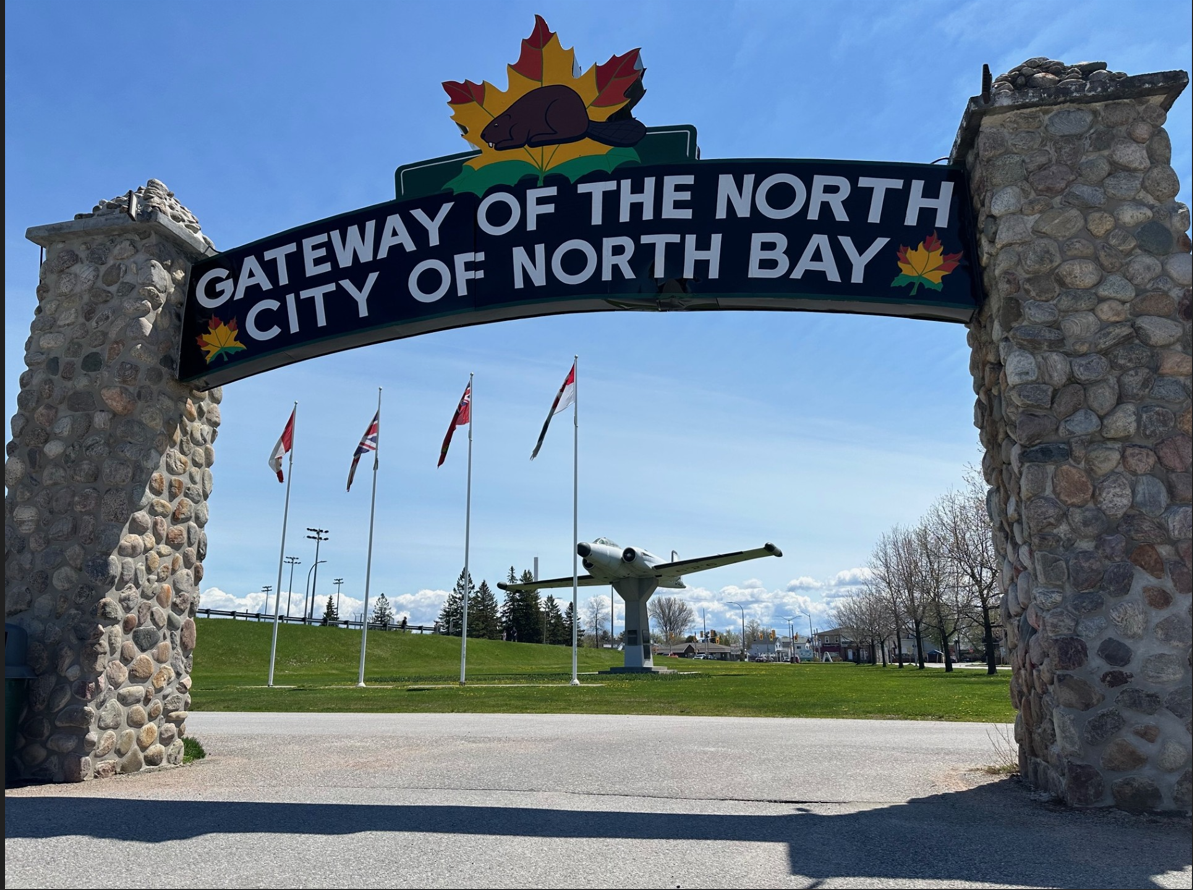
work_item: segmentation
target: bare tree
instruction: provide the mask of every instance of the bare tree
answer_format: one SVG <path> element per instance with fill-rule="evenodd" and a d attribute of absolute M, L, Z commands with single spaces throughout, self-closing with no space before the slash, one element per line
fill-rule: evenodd
<path fill-rule="evenodd" d="M 965 584 L 969 592 L 962 605 L 963 614 L 982 629 L 984 651 L 988 674 L 997 673 L 995 629 L 1001 596 L 997 586 L 998 564 L 992 538 L 991 524 L 986 504 L 986 486 L 978 470 L 971 468 L 966 474 L 965 487 L 960 491 L 951 491 L 938 502 L 936 512 L 943 546 L 961 583 Z"/>
<path fill-rule="evenodd" d="M 609 601 L 606 597 L 598 595 L 589 599 L 584 613 L 591 631 L 591 643 L 594 648 L 599 648 L 601 644 L 601 636 L 606 633 L 606 626 L 609 613 Z"/>
<path fill-rule="evenodd" d="M 900 612 L 911 625 L 916 644 L 917 666 L 920 670 L 925 668 L 923 638 L 927 601 L 923 587 L 925 579 L 920 560 L 920 550 L 915 531 L 898 527 L 891 532 L 894 539 L 895 571 L 897 585 L 895 592 Z"/>
<path fill-rule="evenodd" d="M 887 666 L 885 646 L 891 624 L 888 605 L 878 586 L 872 580 L 865 583 L 862 588 L 836 603 L 835 611 L 837 622 L 860 645 L 864 644 L 868 648 L 872 665 L 877 663 L 880 649 L 883 667 Z"/>
<path fill-rule="evenodd" d="M 695 622 L 695 614 L 691 607 L 680 597 L 653 597 L 648 603 L 648 614 L 667 644 L 673 644 L 682 638 Z"/>
<path fill-rule="evenodd" d="M 905 625 L 901 594 L 903 577 L 900 571 L 899 548 L 900 529 L 895 528 L 891 532 L 884 534 L 874 548 L 869 565 L 871 572 L 871 584 L 876 593 L 883 599 L 895 635 L 898 666 L 901 670 L 904 666 L 903 642 L 905 634 Z"/>
<path fill-rule="evenodd" d="M 963 618 L 962 603 L 966 596 L 966 588 L 958 583 L 959 579 L 947 555 L 935 505 L 914 532 L 918 567 L 919 589 L 924 601 L 926 620 L 937 633 L 943 653 L 946 673 L 953 671 L 952 641 Z"/>

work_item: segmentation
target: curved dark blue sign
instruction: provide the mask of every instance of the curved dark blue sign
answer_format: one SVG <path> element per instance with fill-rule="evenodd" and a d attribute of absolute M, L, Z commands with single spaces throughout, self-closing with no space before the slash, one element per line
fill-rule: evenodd
<path fill-rule="evenodd" d="M 781 159 L 705 161 L 620 167 L 576 179 L 550 175 L 493 187 L 484 194 L 442 193 L 385 203 L 305 225 L 197 262 L 190 276 L 179 357 L 179 379 L 205 389 L 305 359 L 368 344 L 478 323 L 561 313 L 619 310 L 805 310 L 881 314 L 959 322 L 969 322 L 981 301 L 964 170 L 947 166 Z"/>

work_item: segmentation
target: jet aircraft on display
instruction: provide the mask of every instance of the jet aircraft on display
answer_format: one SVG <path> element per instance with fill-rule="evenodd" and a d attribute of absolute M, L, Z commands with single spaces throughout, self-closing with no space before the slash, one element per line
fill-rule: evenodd
<path fill-rule="evenodd" d="M 782 557 L 782 551 L 770 542 L 759 548 L 690 559 L 667 561 L 641 548 L 621 547 L 609 539 L 601 537 L 591 542 L 582 542 L 577 545 L 577 553 L 589 574 L 581 575 L 575 580 L 578 586 L 611 586 L 626 602 L 624 650 L 625 662 L 624 671 L 653 671 L 653 659 L 650 641 L 647 601 L 657 588 L 684 589 L 683 575 L 768 556 Z M 531 582 L 499 583 L 498 587 L 504 591 L 526 592 L 548 588 L 572 587 L 574 578 L 569 576 Z"/>

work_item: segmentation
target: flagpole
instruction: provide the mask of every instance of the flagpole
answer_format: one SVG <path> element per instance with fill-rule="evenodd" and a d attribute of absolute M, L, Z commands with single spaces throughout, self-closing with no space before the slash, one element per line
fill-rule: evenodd
<path fill-rule="evenodd" d="M 378 392 L 377 425 L 377 441 L 374 450 L 374 461 L 371 504 L 370 509 L 370 524 L 367 554 L 364 608 L 362 615 L 362 633 L 358 680 L 357 687 L 365 687 L 364 677 L 366 654 L 369 594 L 371 577 L 371 563 L 374 529 L 375 506 L 379 460 L 381 394 L 383 388 L 379 387 Z"/>
<path fill-rule="evenodd" d="M 573 607 L 572 672 L 571 686 L 579 685 L 578 676 L 578 625 L 579 621 L 578 610 L 578 499 L 578 355 L 574 355 L 573 376 L 574 395 L 573 399 L 574 417 L 574 471 L 573 494 L 573 544 L 572 548 L 573 566 L 573 591 L 572 603 Z"/>
<path fill-rule="evenodd" d="M 283 524 L 279 559 L 278 580 L 275 589 L 275 616 L 271 647 L 267 686 L 273 688 L 280 608 L 280 594 L 287 528 L 290 491 L 293 475 L 294 443 L 294 432 L 296 428 L 296 417 L 297 401 L 295 401 L 293 411 L 295 423 L 291 433 L 291 446 L 289 454 Z"/>
<path fill-rule="evenodd" d="M 461 646 L 460 685 L 465 685 L 468 612 L 471 585 L 469 573 L 470 513 L 471 478 L 473 429 L 473 412 L 475 402 L 473 388 L 473 373 L 470 372 L 468 388 L 469 397 L 468 450 L 466 493 L 466 526 L 464 576 Z"/>

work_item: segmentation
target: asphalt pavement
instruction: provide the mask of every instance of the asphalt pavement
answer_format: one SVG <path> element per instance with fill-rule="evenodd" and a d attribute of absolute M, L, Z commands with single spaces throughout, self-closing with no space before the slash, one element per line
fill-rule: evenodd
<path fill-rule="evenodd" d="M 153 886 L 244 887 L 1190 887 L 1193 876 L 1189 817 L 1131 816 L 1114 811 L 1068 811 L 1011 779 L 981 771 L 1004 757 L 1006 726 L 905 721 L 566 715 L 192 713 L 187 732 L 202 742 L 210 756 L 183 768 L 73 785 L 6 789 L 5 887 Z"/>

